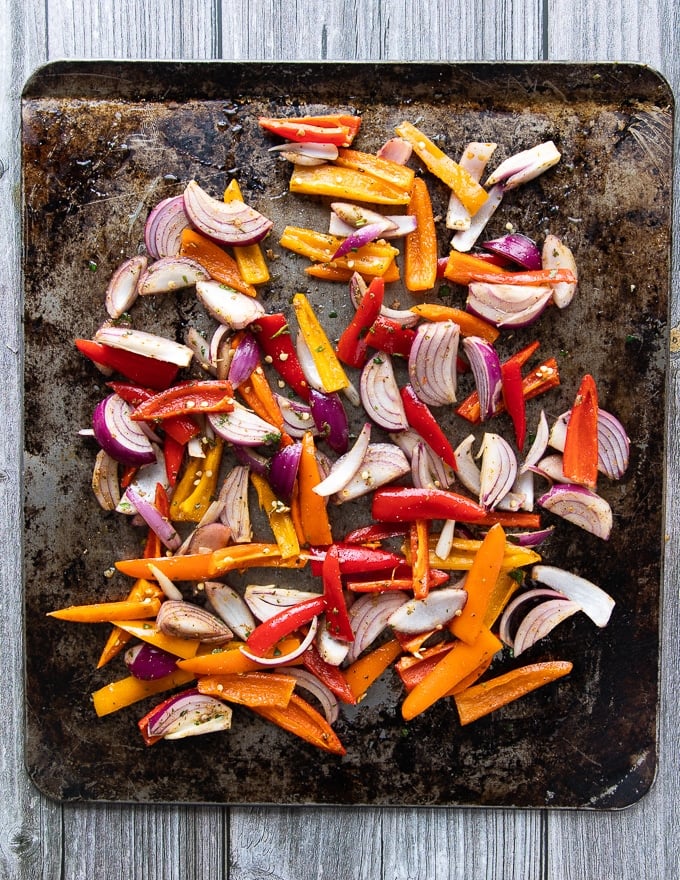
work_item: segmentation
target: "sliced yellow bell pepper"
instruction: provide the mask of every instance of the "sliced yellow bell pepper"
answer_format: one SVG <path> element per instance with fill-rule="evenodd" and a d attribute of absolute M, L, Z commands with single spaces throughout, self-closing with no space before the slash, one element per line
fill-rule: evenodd
<path fill-rule="evenodd" d="M 302 194 L 328 196 L 337 199 L 392 205 L 408 205 L 410 198 L 409 188 L 398 187 L 370 174 L 355 169 L 334 164 L 327 163 L 322 165 L 307 167 L 296 167 L 292 174 L 289 186 L 290 191 Z"/>
<path fill-rule="evenodd" d="M 301 227 L 286 226 L 280 239 L 280 245 L 317 263 L 329 264 L 331 269 L 344 269 L 354 271 L 369 277 L 384 276 L 386 272 L 391 272 L 395 257 L 399 255 L 399 251 L 388 243 L 378 241 L 367 244 L 344 256 L 333 259 L 334 254 L 344 240 L 343 238 Z"/>
<path fill-rule="evenodd" d="M 96 714 L 101 717 L 112 713 L 152 695 L 160 693 L 193 681 L 195 677 L 193 673 L 177 669 L 177 671 L 158 679 L 150 681 L 144 681 L 130 676 L 107 685 L 92 693 L 92 697 Z"/>
<path fill-rule="evenodd" d="M 139 601 L 131 601 L 127 600 L 66 607 L 48 613 L 48 616 L 71 622 L 94 623 L 115 622 L 119 620 L 136 619 L 146 619 L 155 617 L 159 611 L 161 603 L 158 598 L 147 597 Z"/>
<path fill-rule="evenodd" d="M 282 558 L 286 559 L 300 555 L 300 547 L 292 517 L 290 513 L 290 509 L 285 507 L 275 495 L 266 479 L 258 474 L 251 472 L 250 478 L 256 490 L 260 507 L 266 514 Z"/>
<path fill-rule="evenodd" d="M 260 246 L 258 243 L 250 245 L 235 246 L 232 250 L 242 278 L 249 284 L 253 285 L 267 283 L 270 279 L 270 274 Z M 224 202 L 243 201 L 242 194 L 237 182 L 234 178 L 226 188 L 224 195 Z"/>
<path fill-rule="evenodd" d="M 340 390 L 349 386 L 350 382 L 335 353 L 334 348 L 314 312 L 306 296 L 299 292 L 293 299 L 293 305 L 301 332 L 316 366 L 325 391 L 331 393 Z"/>
<path fill-rule="evenodd" d="M 380 179 L 404 192 L 410 192 L 416 173 L 410 167 L 388 160 L 383 159 L 373 154 L 363 152 L 352 149 L 340 148 L 335 165 L 353 169 Z"/>
<path fill-rule="evenodd" d="M 193 658 L 202 644 L 196 639 L 188 639 L 167 635 L 158 630 L 154 622 L 150 621 L 136 621 L 129 620 L 117 622 L 118 627 L 126 634 L 183 659 Z"/>
<path fill-rule="evenodd" d="M 175 490 L 170 507 L 170 517 L 171 521 L 190 522 L 199 522 L 202 518 L 215 496 L 223 449 L 223 442 L 221 438 L 215 437 L 206 450 L 205 459 L 191 459 L 183 476 Z"/>

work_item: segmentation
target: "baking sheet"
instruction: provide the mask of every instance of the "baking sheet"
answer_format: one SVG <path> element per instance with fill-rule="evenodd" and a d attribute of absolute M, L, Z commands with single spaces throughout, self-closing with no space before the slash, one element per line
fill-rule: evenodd
<path fill-rule="evenodd" d="M 24 89 L 22 138 L 25 306 L 25 491 L 26 765 L 39 789 L 59 800 L 305 804 L 448 805 L 617 808 L 633 803 L 649 789 L 655 770 L 663 477 L 666 334 L 668 300 L 673 99 L 668 86 L 654 71 L 636 65 L 480 64 L 58 62 L 36 72 Z M 274 219 L 272 280 L 260 294 L 269 311 L 288 307 L 293 292 L 306 291 L 333 333 L 347 317 L 345 289 L 307 279 L 303 260 L 279 249 L 276 237 L 286 223 L 323 227 L 323 206 L 286 193 L 289 169 L 266 152 L 274 141 L 257 130 L 256 116 L 319 112 L 339 108 L 360 112 L 364 120 L 357 146 L 374 151 L 404 118 L 417 123 L 454 157 L 470 139 L 499 142 L 495 160 L 550 138 L 558 144 L 563 160 L 553 171 L 509 195 L 488 229 L 489 237 L 503 233 L 507 223 L 540 240 L 548 230 L 564 238 L 576 254 L 582 284 L 570 308 L 508 338 L 499 347 L 508 353 L 537 336 L 544 356 L 557 356 L 563 384 L 544 401 L 529 404 L 530 426 L 543 405 L 552 417 L 568 408 L 584 371 L 596 376 L 602 405 L 622 418 L 631 438 L 631 465 L 623 481 L 600 486 L 615 511 L 615 528 L 608 544 L 564 523 L 546 550 L 545 561 L 571 568 L 601 585 L 618 601 L 610 625 L 600 632 L 583 614 L 574 616 L 526 655 L 526 659 L 572 659 L 575 671 L 568 677 L 464 729 L 446 700 L 407 725 L 399 714 L 401 689 L 391 671 L 357 708 L 344 709 L 336 730 L 349 751 L 343 760 L 327 755 L 236 708 L 233 731 L 144 748 L 135 725 L 152 700 L 99 721 L 87 695 L 123 671 L 94 668 L 108 628 L 63 624 L 44 617 L 53 607 L 121 597 L 129 586 L 121 575 L 107 576 L 116 557 L 137 555 L 139 538 L 125 521 L 101 514 L 89 488 L 94 444 L 78 436 L 103 392 L 101 379 L 73 349 L 72 338 L 91 335 L 105 316 L 102 296 L 113 268 L 138 248 L 147 210 L 193 177 L 216 195 L 233 174 L 249 202 Z M 190 294 L 135 306 L 135 326 L 162 326 L 180 340 L 186 324 L 202 320 Z M 428 177 L 437 211 L 446 209 L 444 189 Z M 442 301 L 461 304 L 462 292 L 440 289 Z M 361 519 L 360 506 L 342 512 L 346 524 Z M 459 440 L 468 432 L 467 423 L 450 422 Z M 410 299 L 397 287 L 393 296 L 405 307 Z M 449 236 L 441 230 L 442 255 Z"/>

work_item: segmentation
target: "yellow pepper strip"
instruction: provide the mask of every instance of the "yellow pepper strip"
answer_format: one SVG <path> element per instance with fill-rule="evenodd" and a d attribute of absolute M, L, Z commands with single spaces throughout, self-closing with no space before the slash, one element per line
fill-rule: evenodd
<path fill-rule="evenodd" d="M 251 671 L 243 673 L 207 676 L 198 680 L 197 688 L 200 693 L 216 697 L 223 700 L 249 706 L 276 706 L 284 709 L 290 701 L 296 682 L 293 676 L 279 673 L 259 671 Z"/>
<path fill-rule="evenodd" d="M 407 720 L 414 718 L 432 705 L 460 681 L 474 671 L 489 657 L 497 653 L 502 647 L 500 640 L 487 629 L 483 629 L 479 637 L 472 646 L 457 640 L 450 649 L 434 667 L 409 693 L 402 704 L 402 716 Z"/>
<path fill-rule="evenodd" d="M 386 181 L 352 168 L 327 163 L 322 165 L 307 167 L 298 166 L 293 171 L 289 186 L 290 191 L 301 194 L 327 196 L 338 199 L 389 205 L 407 205 L 410 199 L 409 189 L 392 185 Z"/>
<path fill-rule="evenodd" d="M 306 296 L 301 293 L 296 293 L 293 299 L 293 305 L 302 335 L 308 347 L 325 391 L 329 394 L 349 386 L 350 382 L 335 353 L 334 348 L 314 312 Z"/>
<path fill-rule="evenodd" d="M 337 259 L 332 258 L 344 239 L 339 237 L 302 227 L 286 226 L 280 239 L 281 246 L 321 264 L 328 264 L 333 269 L 347 269 L 369 277 L 384 276 L 390 268 L 399 252 L 395 247 L 383 241 L 371 242 Z"/>
<path fill-rule="evenodd" d="M 118 625 L 114 625 L 103 649 L 97 664 L 97 668 L 101 668 L 109 662 L 122 651 L 125 646 L 131 639 L 132 635 L 126 632 Z M 144 579 L 138 579 L 133 586 L 128 596 L 128 601 L 140 601 L 147 597 L 162 599 L 163 592 L 157 583 Z"/>
<path fill-rule="evenodd" d="M 413 292 L 423 292 L 431 290 L 436 283 L 438 246 L 437 235 L 431 201 L 425 180 L 415 177 L 412 188 L 412 197 L 407 210 L 408 215 L 415 217 L 417 224 L 416 229 L 406 235 L 404 249 L 404 278 L 407 289 Z"/>
<path fill-rule="evenodd" d="M 202 518 L 215 496 L 223 449 L 223 442 L 221 438 L 215 437 L 206 450 L 205 459 L 192 459 L 188 466 L 191 470 L 192 477 L 185 482 L 186 473 L 180 481 L 173 496 L 170 508 L 170 517 L 171 521 L 188 522 L 199 522 Z"/>
<path fill-rule="evenodd" d="M 154 577 L 149 565 L 154 566 L 173 581 L 184 581 L 213 579 L 229 571 L 258 567 L 303 568 L 309 559 L 305 554 L 283 561 L 277 544 L 259 543 L 248 544 L 237 544 L 208 553 L 190 554 L 170 557 L 144 558 L 121 560 L 115 563 L 117 569 L 122 573 L 132 577 Z"/>
<path fill-rule="evenodd" d="M 340 268 L 330 264 L 322 263 L 315 263 L 304 270 L 306 274 L 312 277 L 328 281 L 348 283 L 355 271 L 348 268 Z M 392 282 L 400 280 L 400 272 L 397 264 L 393 259 L 388 268 L 381 277 L 386 282 Z M 368 284 L 373 276 L 361 275 Z"/>
<path fill-rule="evenodd" d="M 73 606 L 50 612 L 46 615 L 65 621 L 86 623 L 113 622 L 120 620 L 137 619 L 146 619 L 155 617 L 159 611 L 161 603 L 158 598 L 148 597 L 140 601 L 130 601 L 124 600 L 115 602 L 95 603 L 87 605 Z"/>
<path fill-rule="evenodd" d="M 380 179 L 403 191 L 410 192 L 416 173 L 410 167 L 388 160 L 380 158 L 375 155 L 347 148 L 340 148 L 335 164 L 342 167 L 351 168 Z"/>
<path fill-rule="evenodd" d="M 527 694 L 536 689 L 570 673 L 573 667 L 572 662 L 556 660 L 533 664 L 514 670 L 469 688 L 454 697 L 459 714 L 461 725 L 466 725 Z"/>
<path fill-rule="evenodd" d="M 413 306 L 410 310 L 426 321 L 437 322 L 444 322 L 450 320 L 459 325 L 462 336 L 478 336 L 491 343 L 495 342 L 500 334 L 499 330 L 484 320 L 462 310 L 436 303 L 424 303 Z"/>
<path fill-rule="evenodd" d="M 480 184 L 463 168 L 449 157 L 417 128 L 405 120 L 396 129 L 396 133 L 411 144 L 416 154 L 430 171 L 447 185 L 458 197 L 471 216 L 475 214 L 488 198 L 488 194 Z"/>
<path fill-rule="evenodd" d="M 270 274 L 260 246 L 259 244 L 234 246 L 233 251 L 241 276 L 250 285 L 267 283 L 270 279 Z M 237 182 L 234 178 L 226 188 L 224 195 L 224 202 L 243 201 L 242 194 Z"/>
<path fill-rule="evenodd" d="M 349 688 L 356 700 L 360 699 L 374 682 L 379 678 L 403 650 L 398 640 L 390 640 L 352 663 L 344 672 Z"/>
<path fill-rule="evenodd" d="M 145 698 L 191 682 L 195 677 L 192 673 L 178 670 L 158 679 L 149 681 L 144 681 L 130 676 L 107 685 L 92 693 L 95 711 L 99 717 L 110 714 Z"/>
<path fill-rule="evenodd" d="M 461 611 L 449 624 L 449 630 L 457 638 L 469 645 L 474 645 L 484 627 L 483 623 L 491 595 L 501 570 L 505 553 L 506 543 L 505 532 L 500 524 L 496 524 L 488 532 L 483 540 L 465 580 L 464 587 L 467 593 L 467 599 Z"/>
<path fill-rule="evenodd" d="M 506 572 L 501 571 L 489 598 L 489 602 L 484 617 L 484 625 L 490 627 L 493 625 L 506 606 L 512 596 L 519 589 L 519 584 L 516 579 Z"/>
<path fill-rule="evenodd" d="M 300 552 L 300 546 L 293 521 L 288 508 L 276 497 L 269 484 L 265 478 L 251 471 L 250 478 L 256 490 L 260 507 L 266 514 L 282 558 L 286 559 L 298 556 Z"/>
<path fill-rule="evenodd" d="M 435 552 L 437 537 L 436 535 L 430 539 L 430 567 L 445 570 L 466 571 L 470 569 L 476 554 L 481 545 L 481 541 L 469 539 L 455 538 L 449 556 L 442 560 Z M 540 555 L 533 550 L 506 542 L 501 570 L 506 572 L 516 568 L 521 568 L 535 563 L 541 560 Z M 410 561 L 410 549 L 407 543 L 403 545 L 402 550 L 408 561 Z"/>
<path fill-rule="evenodd" d="M 118 621 L 118 626 L 124 633 L 181 658 L 186 659 L 194 657 L 201 646 L 201 642 L 196 639 L 188 639 L 167 635 L 158 630 L 153 622 L 147 621 L 129 621 Z"/>
<path fill-rule="evenodd" d="M 243 643 L 238 640 L 234 640 L 221 648 L 200 656 L 179 660 L 177 664 L 179 668 L 197 675 L 212 675 L 235 674 L 264 669 L 264 665 L 244 655 L 239 649 Z M 266 653 L 265 657 L 284 656 L 292 652 L 300 646 L 300 639 L 293 636 L 282 639 L 276 646 Z M 282 661 L 281 666 L 302 664 L 302 659 L 298 658 L 290 663 Z"/>

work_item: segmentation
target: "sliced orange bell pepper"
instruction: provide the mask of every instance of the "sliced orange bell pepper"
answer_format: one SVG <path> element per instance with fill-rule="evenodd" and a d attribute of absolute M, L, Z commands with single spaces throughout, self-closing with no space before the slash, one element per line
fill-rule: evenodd
<path fill-rule="evenodd" d="M 429 534 L 429 524 L 427 520 L 417 519 L 411 526 L 410 531 L 412 563 L 412 586 L 414 598 L 419 599 L 425 599 L 429 593 L 430 579 Z"/>
<path fill-rule="evenodd" d="M 255 297 L 257 292 L 254 286 L 244 281 L 239 269 L 238 262 L 218 245 L 200 233 L 188 227 L 182 231 L 181 238 L 180 255 L 188 257 L 199 263 L 210 275 L 215 280 L 251 297 Z"/>
<path fill-rule="evenodd" d="M 484 619 L 490 598 L 503 564 L 507 545 L 504 530 L 500 524 L 494 524 L 486 535 L 474 558 L 472 565 L 465 579 L 464 588 L 467 593 L 467 599 L 459 615 L 455 617 L 449 625 L 450 633 L 470 646 L 476 642 L 484 626 Z"/>
<path fill-rule="evenodd" d="M 306 296 L 298 292 L 293 298 L 293 306 L 302 335 L 307 345 L 318 372 L 325 391 L 329 394 L 349 386 L 349 380 L 335 353 L 334 348 L 314 312 Z"/>
<path fill-rule="evenodd" d="M 489 526 L 499 523 L 505 527 L 533 529 L 539 529 L 541 525 L 540 515 L 527 512 L 502 511 L 494 510 L 488 512 L 478 523 L 482 526 Z"/>
<path fill-rule="evenodd" d="M 406 720 L 410 720 L 420 714 L 449 692 L 458 682 L 471 673 L 488 657 L 497 653 L 502 647 L 500 640 L 487 629 L 483 629 L 473 646 L 461 641 L 455 642 L 452 647 L 423 679 L 409 692 L 402 705 L 402 715 Z"/>
<path fill-rule="evenodd" d="M 458 711 L 461 725 L 466 725 L 527 694 L 534 690 L 570 673 L 573 667 L 571 661 L 547 661 L 522 667 L 468 688 L 454 697 Z"/>
<path fill-rule="evenodd" d="M 286 226 L 280 239 L 280 245 L 317 263 L 328 264 L 333 268 L 355 271 L 364 276 L 384 276 L 399 254 L 399 250 L 387 243 L 378 241 L 366 244 L 344 256 L 333 259 L 334 254 L 344 239 L 341 237 L 319 232 L 302 227 Z"/>
<path fill-rule="evenodd" d="M 170 674 L 158 679 L 147 681 L 130 676 L 107 685 L 92 693 L 92 697 L 96 714 L 100 717 L 110 714 L 145 698 L 185 684 L 192 681 L 195 676 L 191 673 L 179 670 Z"/>
<path fill-rule="evenodd" d="M 305 274 L 322 280 L 347 283 L 349 282 L 355 270 L 324 263 L 316 263 L 304 269 Z M 398 264 L 393 260 L 385 272 L 379 276 L 361 275 L 368 284 L 373 277 L 381 277 L 384 282 L 392 282 L 397 281 L 401 278 Z"/>
<path fill-rule="evenodd" d="M 565 476 L 592 489 L 596 488 L 598 465 L 598 396 L 595 380 L 587 373 L 582 380 L 571 411 L 567 427 L 563 458 L 563 471 Z"/>
<path fill-rule="evenodd" d="M 250 245 L 236 246 L 233 250 L 235 259 L 240 273 L 244 281 L 251 285 L 264 284 L 270 280 L 270 274 L 260 246 L 258 243 Z M 224 195 L 224 202 L 243 201 L 241 190 L 236 180 L 232 179 L 226 189 Z"/>
<path fill-rule="evenodd" d="M 410 200 L 407 210 L 407 214 L 416 218 L 417 224 L 416 229 L 406 235 L 404 247 L 404 279 L 407 289 L 413 292 L 423 292 L 431 290 L 435 285 L 437 274 L 437 255 L 438 251 L 437 236 L 431 202 L 426 183 L 422 178 L 416 177 L 413 181 Z"/>
<path fill-rule="evenodd" d="M 97 664 L 97 668 L 101 668 L 109 662 L 122 651 L 125 646 L 131 639 L 132 635 L 126 632 L 119 626 L 114 626 L 103 649 Z M 162 599 L 163 593 L 157 583 L 144 579 L 138 579 L 128 594 L 127 600 L 134 602 L 142 601 L 145 597 Z M 157 551 L 160 553 L 160 546 Z"/>
<path fill-rule="evenodd" d="M 370 154 L 352 149 L 339 149 L 335 165 L 353 169 L 380 179 L 403 191 L 407 192 L 411 189 L 416 173 L 410 167 L 394 162 L 380 158 L 374 154 Z"/>
<path fill-rule="evenodd" d="M 458 197 L 468 212 L 473 216 L 486 201 L 488 196 L 484 189 L 464 168 L 449 157 L 417 128 L 405 120 L 396 129 L 396 133 L 411 144 L 415 153 L 430 171 L 447 185 Z"/>
<path fill-rule="evenodd" d="M 357 701 L 366 693 L 369 688 L 386 670 L 402 651 L 401 645 L 397 640 L 393 639 L 381 645 L 352 663 L 344 672 L 347 682 L 354 697 Z"/>
<path fill-rule="evenodd" d="M 253 707 L 253 711 L 275 724 L 308 742 L 328 752 L 339 755 L 346 755 L 346 750 L 333 730 L 324 717 L 297 695 L 293 694 L 287 707 L 283 709 L 275 707 Z"/>
<path fill-rule="evenodd" d="M 268 706 L 282 708 L 287 708 L 297 680 L 291 676 L 273 672 L 251 671 L 247 672 L 207 676 L 198 679 L 197 688 L 200 693 L 216 697 L 228 701 L 252 707 L 259 706 Z"/>
<path fill-rule="evenodd" d="M 221 648 L 202 655 L 179 660 L 177 664 L 179 668 L 197 675 L 219 675 L 244 673 L 262 669 L 266 667 L 245 655 L 238 649 L 245 643 L 234 640 Z M 300 639 L 295 636 L 289 636 L 279 641 L 276 646 L 265 654 L 264 659 L 281 656 L 281 665 L 300 665 L 302 661 L 299 657 L 291 661 L 286 661 L 285 657 L 299 647 Z"/>
<path fill-rule="evenodd" d="M 298 556 L 300 552 L 300 546 L 294 524 L 288 508 L 279 501 L 265 478 L 251 471 L 250 478 L 256 490 L 260 507 L 265 513 L 267 517 L 282 558 L 286 559 Z"/>
<path fill-rule="evenodd" d="M 491 628 L 504 609 L 511 597 L 519 588 L 520 584 L 516 578 L 512 576 L 507 572 L 501 571 L 492 590 L 484 616 L 484 625 Z"/>
<path fill-rule="evenodd" d="M 410 310 L 426 321 L 439 322 L 452 321 L 458 325 L 463 336 L 478 336 L 493 344 L 500 335 L 500 331 L 495 327 L 484 320 L 460 309 L 435 303 L 423 303 L 412 306 Z"/>
<path fill-rule="evenodd" d="M 491 263 L 480 257 L 469 253 L 452 250 L 449 255 L 444 272 L 444 277 L 453 283 L 466 286 L 479 274 L 499 276 L 505 274 L 505 270 L 501 267 Z"/>
<path fill-rule="evenodd" d="M 327 512 L 325 499 L 316 494 L 313 490 L 321 481 L 320 474 L 316 458 L 314 440 L 311 432 L 306 432 L 301 441 L 302 447 L 297 478 L 301 520 L 305 538 L 305 542 L 312 546 L 330 545 L 333 541 L 331 528 Z"/>
<path fill-rule="evenodd" d="M 408 188 L 399 187 L 364 172 L 335 164 L 326 163 L 322 165 L 307 167 L 298 166 L 293 171 L 289 186 L 291 192 L 310 195 L 326 196 L 347 201 L 355 201 L 389 205 L 407 205 L 410 199 L 410 193 Z"/>
<path fill-rule="evenodd" d="M 159 611 L 161 603 L 159 599 L 154 597 L 146 597 L 139 601 L 131 601 L 127 600 L 72 606 L 48 612 L 47 616 L 71 622 L 94 623 L 133 619 L 146 619 L 155 617 Z"/>

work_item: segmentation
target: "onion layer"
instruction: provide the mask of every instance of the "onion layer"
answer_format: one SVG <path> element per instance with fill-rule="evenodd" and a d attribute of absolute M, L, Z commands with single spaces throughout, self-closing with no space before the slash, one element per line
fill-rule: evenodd
<path fill-rule="evenodd" d="M 213 198 L 201 188 L 194 179 L 187 186 L 184 192 L 184 204 L 186 212 L 193 224 L 202 232 L 211 238 L 229 245 L 247 245 L 256 243 L 262 240 L 273 226 L 273 222 L 239 200 L 226 202 Z"/>
<path fill-rule="evenodd" d="M 191 225 L 184 208 L 184 200 L 182 194 L 165 199 L 156 205 L 150 213 L 145 224 L 144 234 L 146 249 L 155 260 L 168 256 L 175 256 L 180 252 L 181 236 L 183 229 Z"/>
<path fill-rule="evenodd" d="M 378 425 L 388 431 L 398 431 L 408 429 L 408 424 L 390 356 L 385 353 L 370 359 L 363 368 L 360 381 L 360 389 L 361 401 L 368 415 Z"/>
<path fill-rule="evenodd" d="M 573 484 L 560 484 L 554 486 L 545 494 L 538 499 L 538 504 L 544 508 L 604 540 L 609 539 L 613 523 L 612 511 L 607 501 L 600 496 L 584 487 Z"/>
<path fill-rule="evenodd" d="M 598 586 L 584 578 L 559 568 L 543 565 L 535 565 L 531 572 L 532 579 L 557 590 L 579 605 L 586 615 L 599 627 L 606 626 L 610 618 L 615 602 L 613 598 Z"/>
<path fill-rule="evenodd" d="M 111 318 L 117 319 L 132 306 L 138 296 L 138 283 L 147 266 L 148 262 L 146 255 L 138 255 L 127 260 L 119 266 L 112 276 L 105 294 L 105 307 Z"/>
<path fill-rule="evenodd" d="M 139 282 L 138 291 L 140 295 L 153 295 L 171 292 L 193 286 L 198 282 L 207 280 L 210 276 L 206 270 L 197 262 L 187 257 L 168 256 L 160 259 L 149 266 Z"/>
<path fill-rule="evenodd" d="M 110 457 L 123 464 L 135 466 L 156 462 L 156 453 L 151 443 L 140 425 L 131 419 L 132 408 L 116 394 L 111 394 L 98 403 L 93 414 L 93 427 L 95 438 L 99 444 Z"/>
<path fill-rule="evenodd" d="M 472 282 L 468 287 L 467 310 L 482 318 L 497 327 L 522 327 L 533 323 L 540 315 L 552 298 L 552 287 L 504 284 L 492 284 L 484 282 Z"/>
<path fill-rule="evenodd" d="M 470 336 L 463 339 L 463 347 L 470 364 L 479 397 L 481 421 L 485 421 L 493 416 L 500 402 L 502 387 L 500 358 L 494 347 L 488 341 L 478 337 Z"/>
<path fill-rule="evenodd" d="M 219 282 L 203 280 L 196 283 L 196 291 L 197 297 L 208 313 L 220 323 L 237 330 L 245 328 L 264 314 L 265 310 L 263 305 L 256 299 L 233 289 Z"/>
<path fill-rule="evenodd" d="M 433 323 L 422 323 L 416 330 L 416 336 L 409 355 L 408 368 L 409 378 L 416 394 L 420 400 L 431 406 L 445 405 L 455 403 L 457 382 L 457 359 L 460 334 L 460 327 L 452 321 Z"/>

